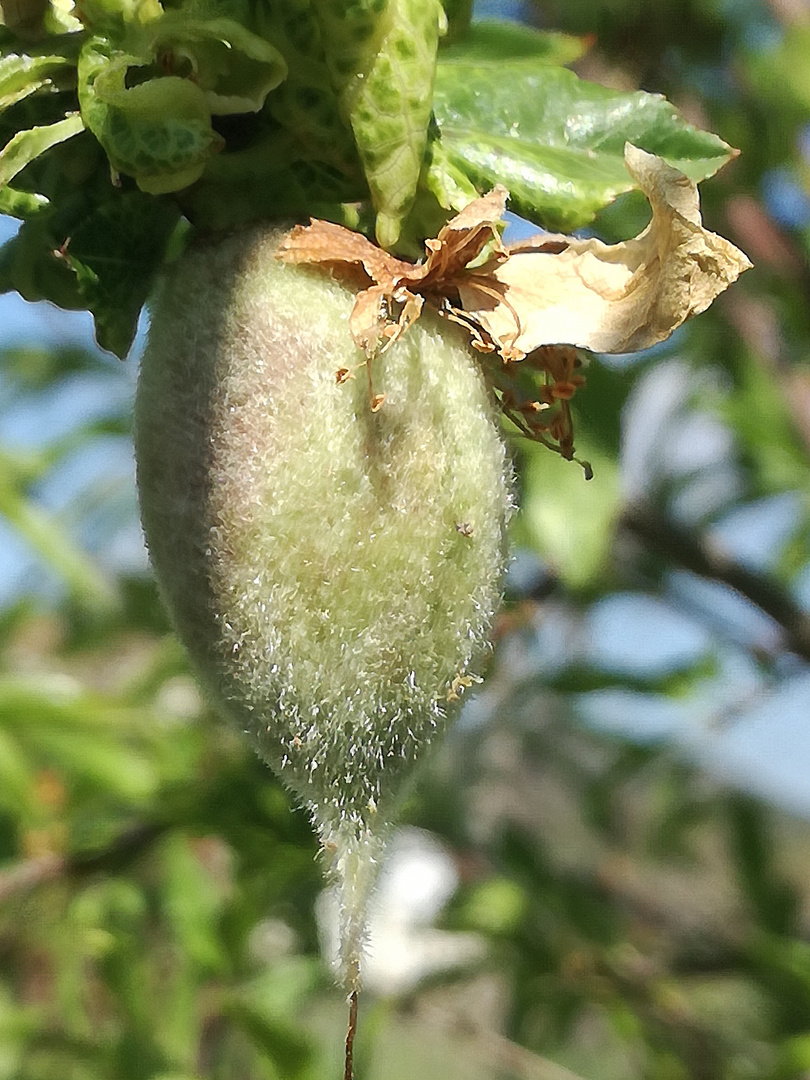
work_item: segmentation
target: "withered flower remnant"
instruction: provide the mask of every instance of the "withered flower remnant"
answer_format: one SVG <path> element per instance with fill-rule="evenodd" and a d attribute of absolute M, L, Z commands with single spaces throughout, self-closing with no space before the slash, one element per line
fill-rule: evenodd
<path fill-rule="evenodd" d="M 635 352 L 663 341 L 688 318 L 705 310 L 751 263 L 732 243 L 702 227 L 697 185 L 665 161 L 628 143 L 625 148 L 625 165 L 650 203 L 653 220 L 639 236 L 616 244 L 549 233 L 509 246 L 501 242 L 501 223 L 509 193 L 501 185 L 471 203 L 426 243 L 426 257 L 419 265 L 403 261 L 339 225 L 314 219 L 308 227 L 297 226 L 282 242 L 278 257 L 287 262 L 329 265 L 339 273 L 356 275 L 360 283 L 350 319 L 351 335 L 370 361 L 386 349 L 419 318 L 426 303 L 466 328 L 477 351 L 497 354 L 507 366 L 528 356 L 545 377 L 537 398 L 521 396 L 509 373 L 494 374 L 493 380 L 503 411 L 528 435 L 573 458 L 573 436 L 568 402 L 585 378 L 576 369 L 576 348 L 605 353 Z"/>

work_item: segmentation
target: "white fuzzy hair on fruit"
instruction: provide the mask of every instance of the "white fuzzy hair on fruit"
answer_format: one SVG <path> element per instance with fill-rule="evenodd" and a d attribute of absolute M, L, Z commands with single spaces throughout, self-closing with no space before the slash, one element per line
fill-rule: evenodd
<path fill-rule="evenodd" d="M 203 684 L 218 704 L 308 808 L 342 891 L 344 978 L 356 986 L 365 907 L 392 813 L 413 765 L 436 730 L 445 725 L 459 690 L 489 641 L 504 565 L 504 528 L 511 509 L 509 465 L 481 368 L 459 329 L 427 314 L 371 365 L 374 393 L 386 395 L 378 411 L 371 410 L 363 356 L 352 343 L 347 322 L 355 293 L 320 270 L 283 265 L 274 256 L 281 233 L 262 228 L 193 246 L 171 267 L 153 307 L 149 342 L 142 364 L 136 408 L 136 454 L 144 531 L 163 597 Z M 341 368 L 356 372 L 356 379 L 336 380 Z"/>

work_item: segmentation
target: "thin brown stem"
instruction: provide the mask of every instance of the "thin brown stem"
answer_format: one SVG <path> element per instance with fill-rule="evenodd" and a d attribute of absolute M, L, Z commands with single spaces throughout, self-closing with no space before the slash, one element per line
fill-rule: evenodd
<path fill-rule="evenodd" d="M 353 1055 L 354 1041 L 357 1028 L 358 1002 L 358 993 L 356 989 L 351 992 L 349 999 L 349 1017 L 345 1048 L 345 1059 L 344 1080 L 353 1080 Z"/>
<path fill-rule="evenodd" d="M 637 537 L 646 546 L 700 576 L 722 582 L 756 605 L 776 622 L 782 631 L 784 647 L 810 662 L 810 618 L 779 583 L 768 577 L 749 570 L 728 555 L 708 537 L 694 533 L 682 527 L 649 505 L 640 504 L 626 507 L 620 519 L 620 526 Z"/>

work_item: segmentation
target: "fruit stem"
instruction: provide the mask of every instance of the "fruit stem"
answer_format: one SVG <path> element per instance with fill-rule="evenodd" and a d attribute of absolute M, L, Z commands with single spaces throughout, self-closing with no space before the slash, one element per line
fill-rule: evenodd
<path fill-rule="evenodd" d="M 339 948 L 340 982 L 351 995 L 359 990 L 361 962 L 365 944 L 368 904 L 377 879 L 385 843 L 381 837 L 364 829 L 358 831 L 356 826 L 345 823 L 324 837 L 323 849 L 329 858 L 328 875 L 334 884 L 339 907 Z"/>
<path fill-rule="evenodd" d="M 358 1004 L 358 991 L 354 988 L 349 997 L 349 1017 L 345 1048 L 345 1061 L 344 1080 L 353 1080 L 353 1054 L 354 1040 L 357 1028 Z"/>

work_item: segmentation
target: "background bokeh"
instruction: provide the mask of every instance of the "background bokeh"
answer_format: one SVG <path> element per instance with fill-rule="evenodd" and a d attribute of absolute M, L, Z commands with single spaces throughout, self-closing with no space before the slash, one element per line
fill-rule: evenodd
<path fill-rule="evenodd" d="M 409 803 L 376 907 L 357 1055 L 357 1080 L 439 1077 L 447 1080 L 796 1080 L 810 1076 L 810 274 L 810 6 L 806 0 L 541 0 L 481 9 L 593 38 L 579 74 L 611 86 L 664 92 L 692 122 L 722 134 L 742 155 L 703 188 L 705 222 L 747 252 L 756 266 L 708 311 L 653 351 L 632 357 L 593 358 L 575 402 L 578 450 L 594 467 L 595 479 L 532 443 L 513 442 L 523 510 L 513 532 L 514 558 L 489 676 L 421 777 Z M 0 301 L 0 1080 L 311 1080 L 340 1075 L 345 1006 L 326 965 L 332 916 L 306 820 L 253 755 L 204 705 L 158 605 L 138 529 L 129 429 L 136 358 L 122 364 L 91 345 L 90 318 L 7 297 Z M 593 230 L 608 240 L 635 235 L 646 221 L 644 199 L 627 195 L 603 213 Z"/>

